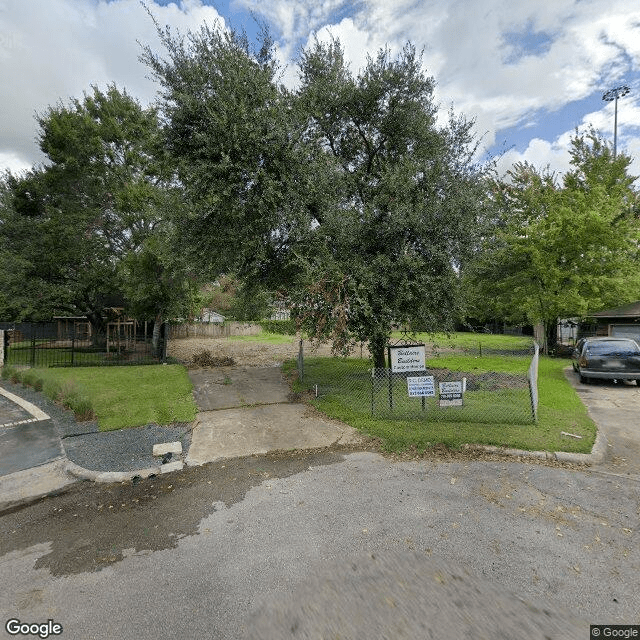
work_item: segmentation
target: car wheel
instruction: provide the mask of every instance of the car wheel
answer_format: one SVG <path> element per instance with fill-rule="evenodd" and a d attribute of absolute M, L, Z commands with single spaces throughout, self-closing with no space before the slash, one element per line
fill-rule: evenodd
<path fill-rule="evenodd" d="M 581 383 L 584 384 L 590 384 L 590 379 L 579 373 L 579 378 Z"/>

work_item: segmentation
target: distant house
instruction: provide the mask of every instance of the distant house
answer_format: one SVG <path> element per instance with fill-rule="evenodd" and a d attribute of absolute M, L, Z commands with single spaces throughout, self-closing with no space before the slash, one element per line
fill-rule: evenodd
<path fill-rule="evenodd" d="M 221 324 L 225 322 L 225 317 L 219 313 L 210 309 L 203 309 L 201 314 L 200 321 L 206 323 Z"/>
<path fill-rule="evenodd" d="M 595 335 L 625 337 L 629 337 L 640 342 L 640 301 L 622 306 L 590 314 L 581 325 L 580 335 Z"/>

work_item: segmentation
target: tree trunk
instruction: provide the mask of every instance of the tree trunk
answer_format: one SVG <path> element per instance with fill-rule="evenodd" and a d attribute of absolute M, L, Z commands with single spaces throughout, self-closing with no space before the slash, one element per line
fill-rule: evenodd
<path fill-rule="evenodd" d="M 545 355 L 550 355 L 554 354 L 557 347 L 558 336 L 557 327 L 557 319 L 552 319 L 554 320 L 544 322 L 545 333 L 544 350 Z"/>
<path fill-rule="evenodd" d="M 154 322 L 152 337 L 152 351 L 155 357 L 162 357 L 162 350 L 160 344 L 160 336 L 162 321 L 162 314 L 160 313 L 156 315 Z"/>
<path fill-rule="evenodd" d="M 386 368 L 385 355 L 385 348 L 388 341 L 388 336 L 378 334 L 370 338 L 369 343 L 369 348 L 373 363 L 374 368 Z"/>
<path fill-rule="evenodd" d="M 91 326 L 91 343 L 93 347 L 102 348 L 106 348 L 106 339 L 107 323 L 99 311 L 87 312 L 86 316 Z"/>

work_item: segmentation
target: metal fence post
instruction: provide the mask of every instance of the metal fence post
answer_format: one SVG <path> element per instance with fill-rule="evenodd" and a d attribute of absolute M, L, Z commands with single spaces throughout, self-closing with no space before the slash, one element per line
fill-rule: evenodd
<path fill-rule="evenodd" d="M 301 338 L 299 344 L 298 363 L 297 361 L 298 369 L 298 377 L 301 382 L 304 380 L 304 364 L 303 345 L 303 341 Z"/>
<path fill-rule="evenodd" d="M 33 367 L 35 366 L 36 352 L 36 341 L 35 332 L 32 333 L 31 350 L 31 366 Z"/>
<path fill-rule="evenodd" d="M 538 378 L 539 344 L 535 343 L 534 350 L 534 354 L 528 372 L 527 376 L 529 387 L 531 406 L 531 414 L 534 423 L 537 423 L 538 419 L 537 415 L 538 405 L 538 385 L 537 387 Z"/>

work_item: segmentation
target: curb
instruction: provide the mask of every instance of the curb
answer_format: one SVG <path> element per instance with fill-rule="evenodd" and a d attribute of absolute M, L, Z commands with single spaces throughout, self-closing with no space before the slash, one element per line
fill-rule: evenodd
<path fill-rule="evenodd" d="M 16 404 L 33 416 L 34 421 L 48 420 L 51 417 L 43 411 L 37 406 L 10 392 L 0 385 L 0 393 L 8 399 Z M 23 422 L 27 422 L 31 420 L 24 420 Z"/>
<path fill-rule="evenodd" d="M 503 448 L 495 446 L 485 445 L 467 445 L 465 449 L 479 450 L 491 453 L 514 457 L 527 458 L 587 465 L 588 464 L 597 464 L 603 462 L 606 455 L 607 447 L 607 440 L 602 431 L 598 430 L 595 441 L 590 454 L 573 453 L 560 451 L 556 452 L 540 451 L 532 451 Z"/>
<path fill-rule="evenodd" d="M 143 469 L 122 472 L 104 471 L 99 471 L 86 469 L 68 460 L 65 469 L 67 473 L 77 478 L 102 483 L 106 483 L 123 482 L 131 480 L 135 477 L 146 478 L 171 472 L 181 470 L 184 465 L 181 461 L 176 461 L 161 465 L 150 467 Z"/>

